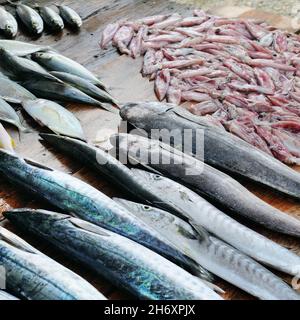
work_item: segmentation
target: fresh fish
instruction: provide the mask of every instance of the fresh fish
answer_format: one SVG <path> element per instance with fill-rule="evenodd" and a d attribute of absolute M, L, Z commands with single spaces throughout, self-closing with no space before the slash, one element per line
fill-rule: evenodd
<path fill-rule="evenodd" d="M 21 104 L 20 103 L 23 101 L 27 99 L 35 99 L 35 96 L 30 92 L 26 89 L 17 83 L 13 81 L 8 78 L 0 76 L 0 97 L 8 102 Z"/>
<path fill-rule="evenodd" d="M 12 54 L 18 56 L 26 56 L 39 51 L 45 51 L 50 50 L 50 46 L 39 45 L 35 45 L 27 42 L 23 42 L 14 40 L 4 40 L 0 39 L 0 47 L 8 51 Z"/>
<path fill-rule="evenodd" d="M 129 154 L 135 160 L 143 165 L 143 163 L 157 171 L 175 180 L 187 185 L 200 194 L 219 204 L 224 208 L 266 227 L 274 231 L 298 237 L 300 238 L 300 220 L 282 212 L 268 204 L 250 192 L 237 181 L 226 174 L 184 153 L 156 140 L 152 140 L 139 136 L 127 134 L 120 134 L 116 136 L 118 141 L 118 152 L 123 155 Z M 158 159 L 158 161 L 148 161 L 152 159 Z"/>
<path fill-rule="evenodd" d="M 8 290 L 17 296 L 23 298 L 30 300 L 105 300 L 107 299 L 85 280 L 74 273 L 48 257 L 37 250 L 20 238 L 2 227 L 0 227 L 0 265 L 5 268 L 6 285 Z"/>
<path fill-rule="evenodd" d="M 42 19 L 38 13 L 35 10 L 28 6 L 23 4 L 15 4 L 11 3 L 16 6 L 16 12 L 18 16 L 23 23 L 28 29 L 29 32 L 33 34 L 38 36 L 39 35 L 43 32 L 44 28 L 44 24 Z"/>
<path fill-rule="evenodd" d="M 1 123 L 0 124 L 0 148 L 7 150 L 13 153 L 14 153 L 14 149 L 15 145 L 14 141 L 7 132 Z"/>
<path fill-rule="evenodd" d="M 53 52 L 36 52 L 32 54 L 32 59 L 40 64 L 50 71 L 56 71 L 68 73 L 75 75 L 88 80 L 101 88 L 105 88 L 105 86 L 99 79 L 83 66 L 75 61 L 57 53 Z M 1 41 L 0 44 L 1 46 Z"/>
<path fill-rule="evenodd" d="M 67 24 L 73 28 L 78 29 L 82 26 L 82 20 L 78 13 L 76 12 L 71 8 L 67 6 L 63 5 L 61 6 L 56 6 L 59 8 L 60 14 Z"/>
<path fill-rule="evenodd" d="M 165 204 L 168 208 L 173 206 L 173 212 L 189 220 L 197 228 L 202 227 L 219 238 L 256 260 L 264 264 L 294 276 L 300 275 L 300 257 L 281 246 L 250 229 L 236 221 L 215 207 L 191 190 L 176 182 L 160 175 L 137 169 L 131 169 L 137 178 L 141 179 L 144 184 L 151 186 L 152 192 L 161 195 L 160 202 L 153 202 L 153 205 L 164 208 Z"/>
<path fill-rule="evenodd" d="M 189 223 L 165 211 L 150 206 L 115 198 L 114 200 L 121 204 L 138 217 L 154 228 L 159 231 L 173 243 L 184 251 L 193 259 L 221 278 L 249 293 L 261 299 L 269 300 L 292 299 L 300 299 L 300 296 L 279 278 L 250 258 L 227 244 L 211 235 L 207 235 L 201 238 Z"/>
<path fill-rule="evenodd" d="M 38 65 L 34 62 L 27 59 L 15 56 L 9 52 L 2 48 L 0 48 L 0 65 L 3 70 L 7 71 L 9 75 L 12 75 L 19 80 L 30 79 L 30 80 L 34 77 L 40 79 L 45 79 L 53 81 L 58 82 L 60 81 Z"/>
<path fill-rule="evenodd" d="M 164 300 L 177 299 L 191 300 L 195 299 L 208 300 L 223 300 L 220 296 L 198 279 L 166 259 L 152 251 L 129 239 L 85 221 L 62 214 L 42 210 L 20 209 L 4 213 L 8 219 L 25 230 L 51 243 L 64 252 L 115 284 L 122 287 L 142 299 Z"/>
<path fill-rule="evenodd" d="M 16 35 L 18 31 L 18 25 L 16 20 L 12 14 L 11 14 L 2 7 L 0 7 L 0 30 L 6 37 L 10 38 L 14 38 Z"/>
<path fill-rule="evenodd" d="M 53 205 L 67 212 L 71 212 L 77 216 L 96 224 L 125 236 L 129 237 L 133 240 L 154 250 L 181 265 L 194 270 L 197 275 L 202 275 L 206 278 L 210 278 L 206 270 L 204 270 L 187 257 L 178 251 L 154 230 L 148 227 L 143 221 L 139 221 L 120 205 L 115 203 L 112 199 L 86 183 L 72 176 L 46 167 L 30 160 L 23 159 L 7 151 L 0 150 L 0 173 L 10 181 L 28 191 L 47 201 Z"/>
<path fill-rule="evenodd" d="M 130 103 L 124 106 L 120 112 L 121 117 L 129 122 L 136 127 L 146 130 L 150 135 L 151 129 L 160 129 L 173 130 L 177 137 L 181 136 L 185 129 L 197 130 L 204 130 L 204 159 L 206 163 L 231 173 L 240 175 L 275 189 L 293 197 L 300 198 L 300 174 L 279 161 L 231 134 L 209 126 L 198 117 L 191 114 L 182 108 L 173 105 L 154 102 L 148 103 Z M 192 151 L 196 154 L 196 149 Z"/>
<path fill-rule="evenodd" d="M 43 7 L 38 7 L 38 10 L 40 15 L 44 21 L 44 22 L 51 30 L 55 32 L 62 31 L 64 28 L 64 23 L 62 19 L 59 14 L 55 12 L 52 8 L 45 6 L 41 6 Z"/>
<path fill-rule="evenodd" d="M 3 300 L 1 301 L 8 300 L 19 300 L 19 299 L 6 292 L 2 290 L 0 290 L 0 301 Z"/>
<path fill-rule="evenodd" d="M 26 132 L 28 129 L 23 126 L 19 117 L 15 110 L 4 100 L 1 97 L 0 100 L 0 120 L 4 121 L 11 124 L 15 126 L 21 131 Z"/>
<path fill-rule="evenodd" d="M 101 102 L 116 105 L 118 105 L 118 102 L 111 96 L 105 91 L 94 85 L 94 84 L 87 80 L 83 78 L 68 73 L 62 72 L 53 71 L 51 74 L 66 83 L 80 90 L 86 94 Z M 113 112 L 117 112 L 117 110 L 108 106 L 102 106 L 104 107 L 109 111 Z"/>
<path fill-rule="evenodd" d="M 49 129 L 57 134 L 60 134 L 80 139 L 85 141 L 83 130 L 79 121 L 72 113 L 58 104 L 52 101 L 41 99 L 37 99 L 33 100 L 25 100 L 22 105 L 26 112 L 36 121 L 40 124 L 49 128 Z"/>
<path fill-rule="evenodd" d="M 118 23 L 113 23 L 107 25 L 102 33 L 102 37 L 100 42 L 100 46 L 102 49 L 106 49 L 107 46 L 114 37 L 114 36 L 120 27 L 120 24 Z"/>
<path fill-rule="evenodd" d="M 60 83 L 47 80 L 29 80 L 21 84 L 30 91 L 40 98 L 58 100 L 66 102 L 70 102 L 96 106 L 101 108 L 105 108 L 102 103 L 92 98 L 81 91 L 69 85 L 64 83 Z"/>

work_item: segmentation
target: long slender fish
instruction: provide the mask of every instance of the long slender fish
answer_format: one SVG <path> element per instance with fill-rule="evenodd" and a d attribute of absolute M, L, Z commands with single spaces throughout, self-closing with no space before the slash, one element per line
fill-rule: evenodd
<path fill-rule="evenodd" d="M 18 56 L 26 56 L 39 51 L 45 51 L 50 50 L 50 46 L 40 45 L 35 45 L 27 42 L 23 42 L 14 40 L 6 40 L 0 39 L 0 47 L 8 51 L 12 54 Z"/>
<path fill-rule="evenodd" d="M 52 31 L 57 32 L 62 31 L 64 28 L 64 23 L 60 15 L 51 8 L 47 6 L 42 6 L 37 8 L 40 15 L 44 21 L 44 22 Z"/>
<path fill-rule="evenodd" d="M 2 290 L 0 290 L 0 301 L 9 300 L 19 300 L 19 299 L 8 293 Z"/>
<path fill-rule="evenodd" d="M 58 100 L 66 102 L 70 102 L 83 104 L 104 108 L 106 107 L 100 102 L 87 95 L 81 91 L 69 85 L 64 83 L 60 83 L 47 80 L 29 80 L 22 83 L 23 86 L 37 96 L 41 98 L 48 99 Z"/>
<path fill-rule="evenodd" d="M 15 184 L 43 199 L 63 210 L 74 214 L 79 217 L 125 236 L 129 237 L 133 240 L 154 250 L 181 265 L 192 270 L 195 274 L 210 279 L 210 274 L 196 263 L 181 253 L 156 231 L 147 226 L 143 221 L 139 221 L 124 208 L 102 193 L 88 184 L 70 175 L 51 169 L 27 159 L 23 159 L 5 150 L 0 150 L 0 173 L 10 181 Z"/>
<path fill-rule="evenodd" d="M 85 140 L 85 136 L 83 130 L 79 121 L 72 113 L 58 104 L 52 101 L 41 99 L 37 99 L 33 100 L 27 100 L 22 103 L 22 105 L 26 112 L 35 120 L 40 124 L 47 127 L 55 133 L 64 135 L 72 137 L 79 139 Z"/>
<path fill-rule="evenodd" d="M 0 97 L 0 120 L 4 121 L 13 125 L 17 127 L 20 131 L 25 132 L 29 130 L 23 126 L 19 117 L 15 110 L 4 100 Z M 1 79 L 0 81 L 1 83 Z"/>
<path fill-rule="evenodd" d="M 100 149 L 74 139 L 47 134 L 41 134 L 41 137 L 59 149 L 87 164 L 105 176 L 123 189 L 127 191 L 134 197 L 153 204 L 190 220 L 194 218 L 205 228 L 227 242 L 259 261 L 292 275 L 297 275 L 300 271 L 300 258 L 288 250 L 248 228 L 235 221 L 213 206 L 194 192 L 172 180 L 140 170 L 130 170 L 111 155 Z M 127 161 L 127 155 L 121 159 Z"/>
<path fill-rule="evenodd" d="M 58 6 L 60 13 L 60 14 L 63 18 L 67 24 L 73 28 L 78 29 L 82 26 L 82 20 L 78 13 L 76 11 L 69 7 L 64 5 L 60 5 L 62 6 Z"/>
<path fill-rule="evenodd" d="M 293 197 L 300 198 L 300 174 L 290 168 L 272 157 L 233 135 L 210 126 L 202 120 L 180 107 L 174 107 L 174 105 L 153 102 L 148 103 L 130 103 L 125 105 L 120 112 L 122 118 L 128 121 L 136 127 L 145 130 L 149 133 L 154 129 L 159 129 L 174 130 L 173 132 L 177 138 L 182 135 L 185 129 L 190 129 L 195 133 L 197 129 L 204 130 L 204 159 L 208 164 L 226 171 L 243 176 L 252 180 L 268 186 L 274 189 Z M 195 140 L 192 140 L 192 147 L 196 146 Z M 196 150 L 191 150 L 197 154 Z"/>
<path fill-rule="evenodd" d="M 16 35 L 18 31 L 18 25 L 16 20 L 12 14 L 7 11 L 2 7 L 0 7 L 0 30 L 5 36 L 6 37 L 10 38 L 14 38 Z"/>
<path fill-rule="evenodd" d="M 217 202 L 224 208 L 228 209 L 236 214 L 243 216 L 274 231 L 298 237 L 300 237 L 300 220 L 289 215 L 271 206 L 250 192 L 238 182 L 226 174 L 192 157 L 157 140 L 152 140 L 140 136 L 127 134 L 117 134 L 119 152 L 125 155 L 127 154 L 138 162 L 152 168 L 173 179 L 187 185 L 200 194 L 212 200 Z M 153 161 L 153 159 L 158 159 L 158 161 Z"/>
<path fill-rule="evenodd" d="M 50 71 L 56 71 L 68 73 L 73 74 L 90 81 L 94 84 L 102 88 L 105 88 L 105 86 L 95 75 L 80 64 L 71 59 L 52 51 L 50 52 L 34 52 L 31 56 L 34 61 L 36 61 Z"/>
<path fill-rule="evenodd" d="M 245 291 L 261 299 L 269 300 L 280 299 L 300 299 L 300 296 L 284 282 L 269 271 L 253 260 L 227 244 L 211 235 L 201 236 L 192 228 L 190 224 L 168 212 L 147 205 L 136 203 L 122 199 L 113 199 L 125 206 L 128 210 L 166 236 L 175 245 L 183 248 L 184 251 L 195 260 L 212 272 L 223 279 Z"/>
<path fill-rule="evenodd" d="M 21 209 L 4 213 L 6 217 L 15 224 L 49 242 L 67 254 L 89 267 L 97 273 L 141 298 L 158 300 L 180 299 L 189 300 L 193 299 L 210 300 L 221 300 L 222 298 L 200 280 L 161 256 L 152 251 L 129 239 L 79 219 L 62 214 L 42 210 Z"/>
<path fill-rule="evenodd" d="M 27 99 L 35 99 L 36 97 L 29 91 L 17 83 L 13 81 L 6 77 L 0 76 L 0 97 L 8 102 L 21 104 L 20 103 L 23 101 Z"/>
<path fill-rule="evenodd" d="M 14 4 L 10 2 L 12 4 L 16 6 L 16 13 L 23 23 L 27 28 L 29 32 L 35 35 L 39 35 L 43 32 L 44 28 L 44 24 L 42 19 L 38 13 L 35 10 L 28 6 L 23 4 Z"/>
<path fill-rule="evenodd" d="M 37 250 L 20 238 L 2 227 L 0 227 L 0 264 L 5 270 L 5 275 L 7 290 L 19 297 L 31 300 L 105 300 L 107 299 L 85 280 L 74 273 L 48 257 Z"/>

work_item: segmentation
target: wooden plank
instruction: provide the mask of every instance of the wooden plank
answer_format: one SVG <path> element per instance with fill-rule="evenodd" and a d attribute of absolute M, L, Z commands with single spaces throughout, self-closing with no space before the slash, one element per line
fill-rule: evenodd
<path fill-rule="evenodd" d="M 39 39 L 35 40 L 35 43 L 51 45 L 65 55 L 83 64 L 100 77 L 108 86 L 114 96 L 121 102 L 148 100 L 155 100 L 152 83 L 140 75 L 141 59 L 134 60 L 125 56 L 120 56 L 113 48 L 101 52 L 98 43 L 101 32 L 106 24 L 122 18 L 136 18 L 151 14 L 179 12 L 184 14 L 192 11 L 193 7 L 168 1 L 160 1 L 162 2 L 138 0 L 134 1 L 129 0 L 75 1 L 70 0 L 63 2 L 75 8 L 85 20 L 82 30 L 77 34 L 66 30 L 60 35 L 44 35 Z M 102 177 L 87 169 L 77 162 L 65 156 L 38 140 L 38 132 L 43 130 L 23 113 L 26 122 L 35 132 L 21 135 L 20 140 L 17 131 L 5 124 L 17 143 L 17 152 L 24 156 L 46 164 L 54 168 L 71 174 L 89 183 L 109 196 L 123 196 L 122 192 L 118 190 Z M 120 117 L 97 108 L 72 105 L 67 107 L 80 119 L 89 141 L 97 141 L 107 133 L 112 132 L 117 132 Z M 119 290 L 100 277 L 96 276 L 75 262 L 65 258 L 61 253 L 33 238 L 16 230 L 4 220 L 3 225 L 14 231 L 51 257 L 57 260 L 92 282 L 98 289 L 112 299 L 133 298 L 123 291 Z M 10 208 L 25 207 L 52 209 L 48 204 L 34 199 L 29 195 L 11 185 L 1 178 L 0 183 L 0 213 Z M 300 218 L 300 203 L 289 199 L 266 188 L 241 180 L 243 184 L 265 201 L 287 213 Z M 247 222 L 247 224 L 263 234 L 299 254 L 300 250 L 299 241 L 289 237 L 279 235 Z M 225 299 L 250 299 L 249 295 L 219 279 L 217 283 L 226 291 Z M 30 37 L 21 33 L 17 40 L 26 41 L 33 41 Z M 279 274 L 289 282 L 292 278 Z M 41 1 L 47 5 L 53 2 L 46 0 Z M 36 1 L 27 1 L 28 4 Z"/>

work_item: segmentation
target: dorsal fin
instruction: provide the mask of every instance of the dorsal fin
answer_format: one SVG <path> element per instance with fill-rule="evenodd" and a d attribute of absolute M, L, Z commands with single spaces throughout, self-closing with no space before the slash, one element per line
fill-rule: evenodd
<path fill-rule="evenodd" d="M 102 236 L 104 236 L 109 237 L 110 235 L 109 233 L 105 233 L 107 232 L 102 228 L 90 223 L 80 219 L 76 218 L 70 218 L 69 221 L 75 226 L 86 231 Z"/>

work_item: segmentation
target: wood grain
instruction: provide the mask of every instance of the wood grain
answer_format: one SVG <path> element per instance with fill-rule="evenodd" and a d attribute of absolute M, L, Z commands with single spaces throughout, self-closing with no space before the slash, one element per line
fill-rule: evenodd
<path fill-rule="evenodd" d="M 123 0 L 109 0 L 73 1 L 64 2 L 76 10 L 84 19 L 83 29 L 78 33 L 73 33 L 69 30 L 64 30 L 62 34 L 53 36 L 46 34 L 33 42 L 50 45 L 65 55 L 81 63 L 100 77 L 107 85 L 114 96 L 121 102 L 155 100 L 152 83 L 142 77 L 139 72 L 141 67 L 142 59 L 133 60 L 125 56 L 120 56 L 113 48 L 101 52 L 98 44 L 102 29 L 106 24 L 122 18 L 136 18 L 152 14 L 177 12 L 190 14 L 193 8 L 189 6 L 177 4 L 169 1 Z M 17 152 L 24 157 L 28 157 L 54 168 L 71 174 L 89 183 L 109 196 L 123 196 L 122 192 L 114 188 L 111 182 L 85 168 L 75 160 L 67 157 L 47 145 L 39 141 L 38 133 L 43 130 L 23 114 L 25 121 L 35 132 L 28 134 L 22 134 L 20 138 L 13 128 L 5 125 L 17 143 Z M 94 274 L 74 261 L 69 260 L 63 255 L 49 246 L 15 229 L 6 221 L 2 221 L 2 225 L 12 230 L 45 253 L 92 282 L 98 289 L 111 299 L 133 298 L 128 294 L 114 287 L 110 283 Z M 118 131 L 119 117 L 97 108 L 73 105 L 67 107 L 80 119 L 89 141 L 98 141 L 105 133 Z M 10 208 L 26 207 L 50 209 L 54 209 L 46 203 L 37 200 L 0 178 L 0 213 Z M 245 181 L 240 181 L 247 187 L 265 201 L 289 214 L 300 218 L 300 203 L 265 188 Z M 300 254 L 299 240 L 279 235 L 250 223 L 246 222 L 251 227 L 284 246 Z M 230 299 L 252 299 L 248 295 L 222 280 L 218 280 L 217 284 L 226 291 L 223 298 Z M 22 41 L 33 41 L 26 34 L 22 33 L 16 39 Z M 43 0 L 39 3 L 51 4 L 51 1 Z M 291 278 L 279 274 L 286 280 L 290 282 Z M 268 18 L 261 12 L 259 18 Z M 29 3 L 33 3 L 36 1 L 23 1 Z M 276 23 L 276 19 L 272 20 Z"/>

